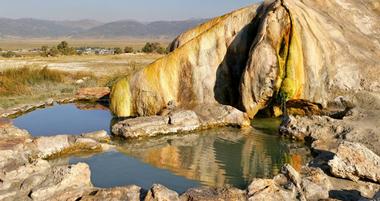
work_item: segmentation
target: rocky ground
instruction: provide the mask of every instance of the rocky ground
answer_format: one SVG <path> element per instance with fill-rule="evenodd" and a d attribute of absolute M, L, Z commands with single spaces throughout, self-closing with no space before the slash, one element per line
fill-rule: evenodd
<path fill-rule="evenodd" d="M 380 165 L 379 149 L 380 145 L 380 134 L 378 128 L 380 125 L 380 96 L 378 93 L 364 92 L 360 92 L 353 95 L 344 97 L 338 97 L 335 101 L 331 101 L 329 104 L 331 111 L 329 115 L 323 116 L 311 115 L 313 116 L 291 116 L 283 122 L 280 131 L 282 134 L 295 139 L 304 141 L 309 144 L 314 154 L 314 159 L 308 164 L 309 168 L 316 169 L 321 173 L 329 180 L 330 185 L 318 185 L 326 187 L 323 191 L 328 192 L 328 197 L 343 200 L 356 200 L 379 199 L 380 193 L 379 185 Z"/>

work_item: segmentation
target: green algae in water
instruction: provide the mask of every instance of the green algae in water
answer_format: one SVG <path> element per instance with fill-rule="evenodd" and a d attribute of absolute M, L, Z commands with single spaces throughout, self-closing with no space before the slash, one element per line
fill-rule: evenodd
<path fill-rule="evenodd" d="M 281 119 L 279 118 L 258 118 L 252 120 L 252 125 L 254 128 L 263 132 L 270 135 L 278 135 L 279 126 L 281 125 Z"/>

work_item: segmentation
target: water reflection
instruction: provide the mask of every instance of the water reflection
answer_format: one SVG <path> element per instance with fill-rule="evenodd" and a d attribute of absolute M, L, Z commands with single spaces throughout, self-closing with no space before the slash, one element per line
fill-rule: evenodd
<path fill-rule="evenodd" d="M 145 163 L 138 159 L 119 152 L 108 152 L 89 157 L 72 157 L 68 160 L 71 164 L 75 164 L 79 162 L 84 162 L 89 164 L 91 172 L 91 182 L 97 187 L 105 187 L 103 188 L 111 187 L 129 185 L 137 185 L 145 189 L 149 189 L 154 183 L 159 183 L 164 185 L 171 189 L 175 190 L 178 192 L 183 192 L 190 188 L 202 185 L 197 181 L 189 179 L 185 177 L 173 174 L 170 170 L 158 168 Z"/>
<path fill-rule="evenodd" d="M 237 187 L 245 188 L 253 177 L 270 178 L 277 174 L 284 163 L 289 163 L 296 167 L 301 167 L 306 162 L 305 149 L 299 144 L 283 140 L 277 136 L 265 134 L 258 130 L 248 130 L 244 131 L 234 128 L 222 128 L 208 131 L 180 136 L 180 135 L 151 139 L 143 141 L 133 141 L 126 143 L 119 142 L 118 150 L 126 155 L 135 157 L 147 163 L 159 168 L 167 169 L 176 174 L 192 180 L 199 180 L 203 185 L 214 186 L 222 186 L 226 184 L 231 184 Z"/>

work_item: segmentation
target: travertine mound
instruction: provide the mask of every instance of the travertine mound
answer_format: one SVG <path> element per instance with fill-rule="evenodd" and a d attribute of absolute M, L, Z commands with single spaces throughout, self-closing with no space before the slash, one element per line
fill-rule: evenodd
<path fill-rule="evenodd" d="M 380 92 L 378 78 L 380 71 L 380 27 L 379 6 L 376 1 L 366 0 L 273 0 L 238 10 L 207 22 L 182 34 L 170 45 L 171 53 L 148 66 L 135 74 L 116 83 L 111 92 L 111 110 L 118 116 L 143 116 L 157 114 L 170 105 L 188 109 L 200 104 L 215 103 L 230 105 L 248 113 L 252 119 L 259 110 L 277 108 L 286 101 L 301 99 L 326 105 L 329 100 L 333 100 L 338 94 L 342 95 L 363 90 L 375 92 Z"/>

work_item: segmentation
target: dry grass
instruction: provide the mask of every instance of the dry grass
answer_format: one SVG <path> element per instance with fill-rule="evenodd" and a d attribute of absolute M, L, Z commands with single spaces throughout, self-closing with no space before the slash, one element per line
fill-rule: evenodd
<path fill-rule="evenodd" d="M 33 89 L 45 85 L 55 85 L 59 83 L 64 84 L 72 84 L 73 81 L 86 77 L 90 79 L 94 77 L 90 74 L 82 73 L 71 74 L 73 73 L 64 72 L 56 70 L 51 70 L 46 68 L 42 68 L 22 67 L 23 68 L 8 69 L 0 73 L 0 96 L 21 95 L 31 95 L 34 93 Z"/>
<path fill-rule="evenodd" d="M 28 57 L 7 59 L 1 58 L 0 61 L 0 110 L 23 104 L 28 104 L 46 100 L 50 98 L 58 99 L 63 98 L 72 97 L 79 88 L 87 87 L 110 86 L 119 78 L 130 74 L 146 66 L 164 55 L 152 54 L 125 54 L 121 55 L 107 55 L 103 56 L 89 55 L 76 56 L 44 57 Z M 79 84 L 75 82 L 86 77 L 86 82 Z"/>
<path fill-rule="evenodd" d="M 72 47 L 100 47 L 107 48 L 118 47 L 123 48 L 127 46 L 132 47 L 136 50 L 140 50 L 144 46 L 146 42 L 159 42 L 165 47 L 170 43 L 171 39 L 130 39 L 126 38 L 116 39 L 81 39 L 61 38 L 56 39 L 0 39 L 0 47 L 7 50 L 26 49 L 40 48 L 40 47 L 45 45 L 50 46 L 56 46 L 59 42 L 64 40 L 68 42 Z"/>

